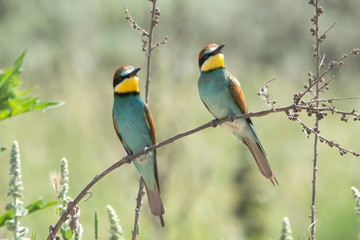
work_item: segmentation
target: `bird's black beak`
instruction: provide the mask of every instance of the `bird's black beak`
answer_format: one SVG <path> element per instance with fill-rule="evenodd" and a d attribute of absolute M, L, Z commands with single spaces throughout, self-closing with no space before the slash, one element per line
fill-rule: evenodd
<path fill-rule="evenodd" d="M 137 74 L 141 69 L 142 68 L 137 68 L 133 70 L 129 75 L 133 76 Z"/>
<path fill-rule="evenodd" d="M 222 48 L 226 45 L 220 45 L 213 51 L 212 55 L 216 55 L 221 52 Z"/>

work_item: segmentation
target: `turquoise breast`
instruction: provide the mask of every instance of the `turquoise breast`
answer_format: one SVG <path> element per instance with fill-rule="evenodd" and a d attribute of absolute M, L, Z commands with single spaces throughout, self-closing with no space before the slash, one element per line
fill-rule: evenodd
<path fill-rule="evenodd" d="M 218 119 L 226 117 L 232 115 L 238 115 L 242 114 L 241 110 L 236 103 L 231 93 L 229 88 L 230 84 L 230 80 L 229 76 L 224 68 L 220 68 L 212 71 L 206 72 L 201 72 L 201 74 L 198 83 L 199 95 L 202 100 L 209 109 L 212 114 Z"/>

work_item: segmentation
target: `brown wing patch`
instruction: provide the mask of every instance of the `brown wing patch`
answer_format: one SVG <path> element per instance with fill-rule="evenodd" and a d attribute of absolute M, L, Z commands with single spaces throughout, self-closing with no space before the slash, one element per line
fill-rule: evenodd
<path fill-rule="evenodd" d="M 145 111 L 144 113 L 147 126 L 148 126 L 150 135 L 154 145 L 155 143 L 156 145 L 156 134 L 154 121 L 148 106 L 145 103 Z M 154 154 L 154 163 L 155 173 L 155 177 L 157 184 L 158 190 L 160 193 L 160 189 L 159 178 L 158 169 L 156 157 L 156 150 L 153 150 Z"/>
<path fill-rule="evenodd" d="M 211 113 L 210 109 L 208 107 L 202 99 L 202 101 L 207 110 Z"/>
<path fill-rule="evenodd" d="M 145 111 L 144 113 L 146 122 L 148 126 L 151 138 L 153 142 L 154 145 L 156 142 L 156 134 L 154 121 L 150 111 L 147 105 L 145 103 Z"/>
<path fill-rule="evenodd" d="M 241 110 L 244 114 L 248 113 L 248 110 L 246 104 L 245 98 L 239 83 L 236 78 L 232 76 L 229 72 L 227 72 L 230 78 L 230 90 L 237 104 L 240 108 Z"/>
<path fill-rule="evenodd" d="M 117 125 L 116 120 L 114 116 L 114 114 L 112 114 L 113 124 L 115 131 L 121 143 L 123 143 L 122 140 L 119 130 Z"/>

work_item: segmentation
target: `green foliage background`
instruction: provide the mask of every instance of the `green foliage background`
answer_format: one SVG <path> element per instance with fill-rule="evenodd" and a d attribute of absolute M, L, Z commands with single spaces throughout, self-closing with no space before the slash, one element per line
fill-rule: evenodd
<path fill-rule="evenodd" d="M 0 145 L 10 146 L 14 139 L 19 141 L 22 158 L 25 204 L 35 201 L 39 195 L 47 202 L 55 200 L 56 196 L 50 185 L 49 172 L 58 170 L 61 157 L 68 158 L 70 171 L 70 195 L 74 197 L 98 173 L 126 154 L 113 131 L 111 116 L 112 100 L 112 74 L 117 67 L 127 64 L 142 68 L 139 74 L 143 91 L 147 65 L 138 33 L 132 31 L 125 19 L 123 11 L 126 6 L 140 25 L 148 27 L 150 3 L 144 0 L 123 1 L 117 0 L 96 1 L 0 0 L 0 67 L 9 68 L 24 48 L 28 49 L 23 68 L 24 88 L 39 86 L 32 94 L 51 101 L 66 102 L 64 106 L 45 112 L 33 112 L 0 122 Z M 163 230 L 156 219 L 150 215 L 145 198 L 140 221 L 141 227 L 140 239 L 278 239 L 282 218 L 288 216 L 292 226 L 294 239 L 303 239 L 308 235 L 311 189 L 312 139 L 307 139 L 297 124 L 288 121 L 285 114 L 273 114 L 267 117 L 252 119 L 281 186 L 275 188 L 259 174 L 249 151 L 232 136 L 221 128 L 206 130 L 158 150 L 158 159 L 163 199 L 168 209 L 165 216 L 166 226 Z M 198 75 L 197 54 L 204 45 L 211 42 L 226 44 L 224 50 L 226 67 L 241 81 L 250 112 L 268 108 L 256 94 L 262 83 L 276 76 L 277 80 L 270 85 L 270 93 L 280 106 L 291 102 L 293 93 L 301 91 L 309 70 L 314 71 L 313 44 L 309 29 L 313 10 L 307 2 L 281 0 L 225 1 L 161 1 L 157 3 L 161 11 L 160 25 L 155 29 L 155 40 L 161 40 L 165 35 L 169 36 L 168 44 L 157 49 L 153 54 L 150 105 L 156 123 L 158 140 L 162 140 L 212 119 L 198 97 L 197 84 Z M 354 239 L 357 234 L 358 223 L 353 209 L 354 203 L 349 190 L 350 186 L 359 186 L 360 160 L 348 155 L 340 157 L 337 150 L 321 145 L 318 176 L 317 221 L 318 239 Z M 126 238 L 130 238 L 133 221 L 136 195 L 138 188 L 138 173 L 132 165 L 126 165 L 110 174 L 92 189 L 93 197 L 80 205 L 85 240 L 93 238 L 93 210 L 99 208 L 100 238 L 105 240 L 109 226 L 106 215 L 106 205 L 111 203 L 119 216 Z M 360 2 L 353 0 L 330 0 L 322 2 L 326 13 L 320 18 L 323 31 L 333 23 L 337 23 L 322 46 L 328 62 L 360 45 L 358 28 Z M 360 151 L 359 136 L 360 127 L 358 122 L 342 123 L 339 115 L 321 121 L 322 135 L 338 141 L 345 147 Z M 359 96 L 360 58 L 351 58 L 341 70 L 341 74 L 331 85 L 329 96 Z M 58 216 L 49 208 L 22 219 L 23 225 L 35 230 L 40 240 L 46 237 L 49 225 L 56 222 Z M 0 195 L 4 196 L 7 192 L 9 151 L 0 153 Z M 359 109 L 359 101 L 348 101 L 337 104 L 343 110 Z M 8 198 L 0 197 L 0 206 L 5 206 Z"/>

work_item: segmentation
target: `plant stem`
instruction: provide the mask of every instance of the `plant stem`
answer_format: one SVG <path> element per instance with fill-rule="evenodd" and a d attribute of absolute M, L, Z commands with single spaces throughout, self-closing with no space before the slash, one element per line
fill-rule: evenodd
<path fill-rule="evenodd" d="M 156 0 L 152 0 L 153 5 L 152 8 L 151 21 L 149 35 L 148 49 L 147 60 L 147 72 L 145 90 L 145 101 L 148 105 L 149 104 L 149 100 L 150 80 L 151 59 L 152 47 L 152 43 L 153 31 L 155 24 L 154 19 L 155 21 L 155 16 Z"/>
<path fill-rule="evenodd" d="M 149 35 L 148 49 L 147 54 L 147 72 L 145 90 L 145 103 L 149 105 L 149 101 L 150 81 L 151 64 L 152 44 L 153 31 L 155 24 L 155 16 L 156 0 L 152 0 L 153 6 L 152 4 L 151 21 Z M 142 178 L 140 178 L 139 181 L 139 190 L 138 195 L 136 199 L 137 203 L 135 211 L 134 228 L 132 232 L 132 240 L 135 240 L 137 235 L 137 230 L 140 212 L 140 210 L 142 203 L 142 198 L 144 195 L 144 190 L 143 192 L 144 184 Z"/>
<path fill-rule="evenodd" d="M 145 193 L 143 189 L 144 187 L 144 183 L 142 178 L 140 178 L 139 181 L 139 188 L 138 195 L 136 199 L 137 202 L 135 210 L 135 218 L 134 225 L 132 233 L 132 240 L 136 240 L 137 235 L 138 231 L 138 222 L 140 214 L 140 211 L 142 203 L 142 197 L 143 197 Z"/>
<path fill-rule="evenodd" d="M 17 197 L 14 197 L 13 202 L 13 203 L 15 207 L 13 210 L 14 210 L 14 228 L 15 226 L 14 233 L 14 240 L 18 240 L 18 234 L 19 226 L 18 219 L 18 215 L 17 210 L 18 212 L 17 205 Z"/>
<path fill-rule="evenodd" d="M 315 240 L 315 224 L 316 206 L 315 208 L 316 200 L 316 184 L 317 174 L 318 146 L 318 142 L 319 138 L 317 134 L 314 137 L 314 141 L 313 164 L 313 168 L 312 189 L 311 212 L 311 240 Z M 319 14 L 320 16 L 318 9 L 318 0 L 316 0 L 315 3 L 315 35 L 316 47 L 315 51 L 316 57 L 316 79 L 319 79 L 320 73 L 321 64 L 320 55 L 320 49 L 319 26 Z M 316 93 L 315 99 L 316 101 L 319 97 L 319 81 L 316 81 L 315 89 L 316 87 L 315 95 Z M 317 115 L 315 117 L 315 128 L 318 129 L 319 127 L 319 119 Z M 318 100 L 316 103 L 316 108 L 318 108 L 319 104 Z"/>

